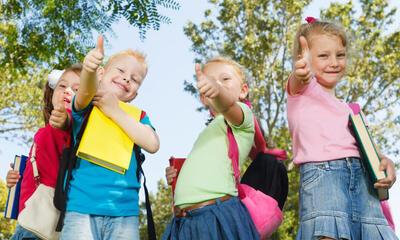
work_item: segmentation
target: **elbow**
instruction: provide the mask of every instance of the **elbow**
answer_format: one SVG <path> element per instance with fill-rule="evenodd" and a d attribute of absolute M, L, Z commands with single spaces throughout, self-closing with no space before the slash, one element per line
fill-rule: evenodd
<path fill-rule="evenodd" d="M 147 151 L 148 152 L 152 154 L 156 153 L 159 150 L 160 144 L 159 140 L 157 136 L 155 136 L 153 137 L 155 138 L 153 142 L 152 140 L 152 144 L 149 145 L 148 149 L 146 149 Z"/>

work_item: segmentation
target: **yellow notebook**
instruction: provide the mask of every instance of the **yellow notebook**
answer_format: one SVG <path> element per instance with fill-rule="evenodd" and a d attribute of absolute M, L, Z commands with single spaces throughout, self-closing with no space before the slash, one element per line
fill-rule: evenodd
<path fill-rule="evenodd" d="M 79 146 L 77 152 L 77 156 L 88 161 L 119 173 L 124 174 L 129 167 L 133 149 L 134 143 L 124 131 L 115 123 L 109 118 L 101 112 L 99 108 L 94 107 L 90 115 Z M 123 102 L 118 102 L 121 109 L 131 116 L 137 121 L 139 122 L 142 111 L 138 108 Z"/>

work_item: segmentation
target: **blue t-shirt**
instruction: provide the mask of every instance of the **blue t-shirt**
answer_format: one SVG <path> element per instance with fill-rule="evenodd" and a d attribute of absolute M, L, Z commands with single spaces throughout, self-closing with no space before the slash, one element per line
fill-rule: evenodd
<path fill-rule="evenodd" d="M 136 174 L 137 167 L 137 163 L 134 151 L 132 149 L 132 155 L 129 168 L 123 175 L 97 165 L 85 160 L 78 158 L 76 168 L 73 170 L 68 197 L 67 206 L 67 211 L 72 211 L 87 214 L 110 216 L 139 216 L 139 198 L 138 194 L 140 187 L 140 182 L 138 182 Z M 84 117 L 90 106 L 78 112 L 73 108 L 72 110 L 73 124 L 73 129 L 74 141 L 76 137 L 83 123 Z M 148 116 L 146 115 L 141 119 L 141 123 L 152 127 Z M 73 100 L 72 106 L 75 105 Z"/>

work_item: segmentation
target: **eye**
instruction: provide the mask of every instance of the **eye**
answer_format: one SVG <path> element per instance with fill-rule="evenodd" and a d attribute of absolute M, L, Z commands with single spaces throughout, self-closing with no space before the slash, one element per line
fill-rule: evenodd
<path fill-rule="evenodd" d="M 124 73 L 124 70 L 119 68 L 117 68 L 120 73 Z"/>
<path fill-rule="evenodd" d="M 229 77 L 223 77 L 222 80 L 225 81 L 232 79 Z"/>
<path fill-rule="evenodd" d="M 339 58 L 345 58 L 346 56 L 346 54 L 345 53 L 341 53 L 336 56 Z"/>
<path fill-rule="evenodd" d="M 318 58 L 322 58 L 325 59 L 329 56 L 326 54 L 320 54 L 319 53 Z"/>
<path fill-rule="evenodd" d="M 66 85 L 62 84 L 60 84 L 59 87 L 62 88 L 66 88 Z"/>

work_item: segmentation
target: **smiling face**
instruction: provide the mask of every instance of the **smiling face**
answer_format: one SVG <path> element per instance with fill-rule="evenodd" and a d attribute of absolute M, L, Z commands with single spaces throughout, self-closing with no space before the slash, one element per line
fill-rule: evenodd
<path fill-rule="evenodd" d="M 71 109 L 71 105 L 72 99 L 78 89 L 80 82 L 80 76 L 75 72 L 71 70 L 67 70 L 69 71 L 64 72 L 59 81 L 58 81 L 53 93 L 52 99 L 52 103 L 54 107 L 58 106 L 60 103 L 64 103 L 64 107 L 67 109 Z"/>
<path fill-rule="evenodd" d="M 247 96 L 248 92 L 248 86 L 243 81 L 242 77 L 239 73 L 240 70 L 236 69 L 233 65 L 223 62 L 212 62 L 212 61 L 204 65 L 203 72 L 207 77 L 215 80 L 221 82 L 222 86 L 226 88 L 236 101 L 244 100 Z M 210 107 L 209 99 L 205 98 L 202 95 L 201 98 L 202 102 L 208 107 Z"/>
<path fill-rule="evenodd" d="M 339 37 L 333 35 L 323 34 L 314 34 L 311 38 L 310 52 L 311 54 L 311 66 L 312 70 L 316 77 L 319 83 L 324 87 L 328 89 L 333 89 L 340 80 L 345 74 L 347 60 L 346 53 L 346 49 Z"/>
<path fill-rule="evenodd" d="M 138 90 L 142 83 L 145 77 L 146 73 L 146 69 L 143 63 L 139 62 L 134 56 L 128 55 L 120 55 L 111 60 L 113 62 L 108 63 L 104 69 L 99 69 L 100 88 L 104 90 L 108 91 L 114 94 L 121 101 L 125 102 L 129 102 L 135 98 Z"/>

